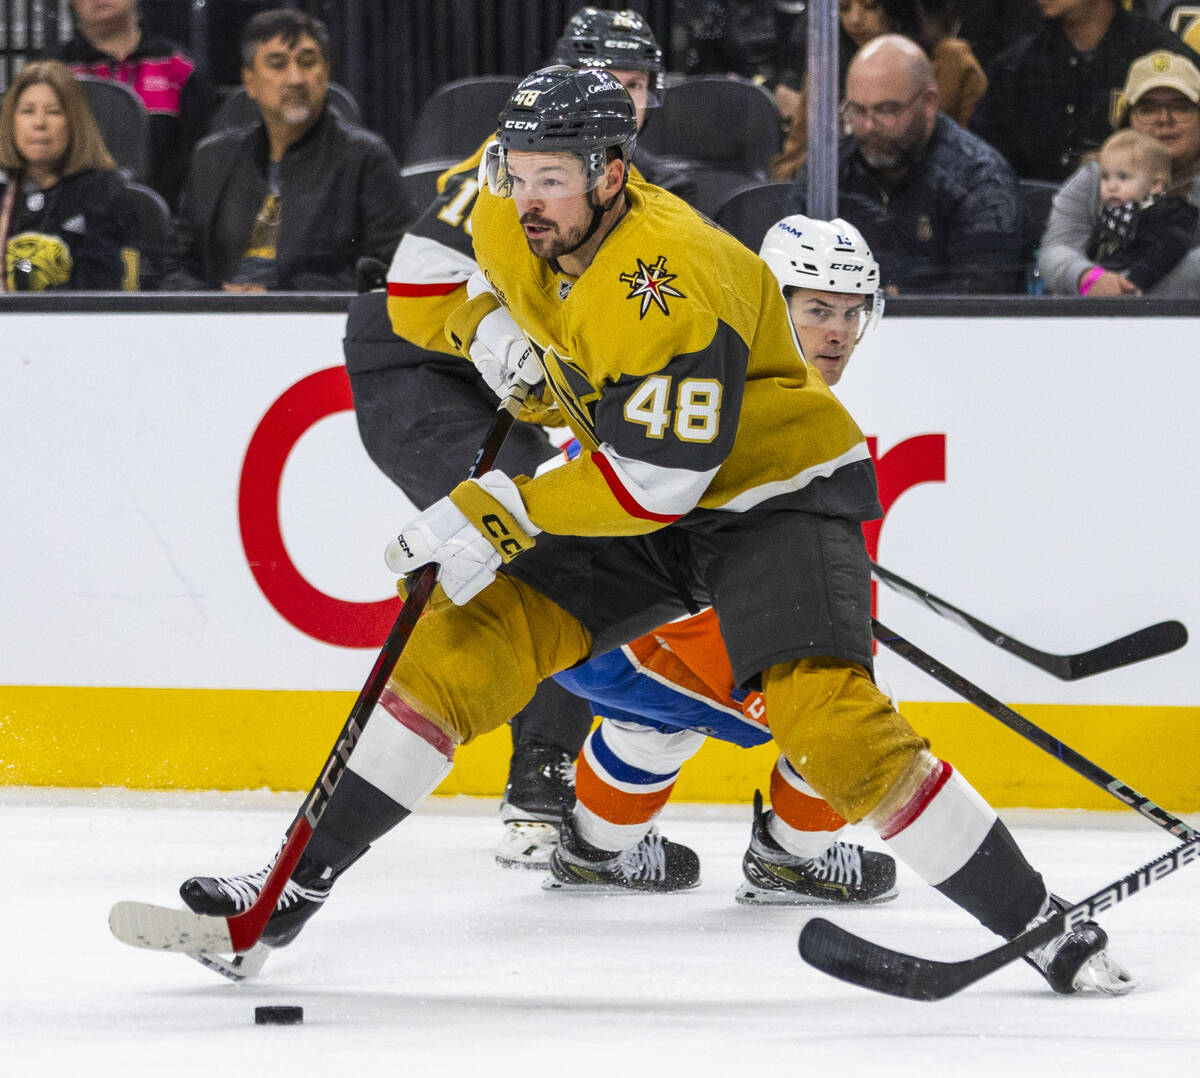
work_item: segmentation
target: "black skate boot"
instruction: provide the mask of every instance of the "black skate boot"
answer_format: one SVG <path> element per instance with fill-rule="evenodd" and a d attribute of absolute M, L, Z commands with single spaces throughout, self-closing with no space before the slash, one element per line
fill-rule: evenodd
<path fill-rule="evenodd" d="M 557 842 L 559 823 L 575 804 L 575 763 L 568 753 L 556 746 L 534 741 L 524 742 L 518 741 L 513 750 L 508 779 L 500 807 L 504 835 L 495 852 L 495 861 L 503 867 L 544 869 Z"/>
<path fill-rule="evenodd" d="M 772 813 L 763 811 L 762 795 L 756 790 L 751 842 L 743 858 L 744 881 L 734 896 L 742 904 L 770 904 L 800 906 L 831 904 L 871 904 L 889 900 L 897 896 L 895 861 L 890 855 L 865 850 L 860 846 L 836 841 L 818 858 L 804 858 L 789 853 L 772 839 L 767 826 Z"/>
<path fill-rule="evenodd" d="M 1071 994 L 1089 988 L 1108 995 L 1122 995 L 1137 987 L 1137 980 L 1107 953 L 1108 935 L 1097 923 L 1089 920 L 1024 956 L 1026 962 L 1038 970 L 1056 993 Z M 1037 917 L 1030 923 L 1032 927 L 1069 908 L 1070 904 L 1055 895 L 1049 895 Z"/>
<path fill-rule="evenodd" d="M 339 873 L 314 861 L 306 854 L 301 857 L 297 867 L 288 881 L 262 934 L 261 942 L 272 948 L 284 947 L 294 940 L 307 921 L 324 903 Z M 261 892 L 274 861 L 270 865 L 254 873 L 229 877 L 191 877 L 180 886 L 180 896 L 191 911 L 201 914 L 228 917 L 241 913 L 249 907 Z"/>
<path fill-rule="evenodd" d="M 562 821 L 559 842 L 548 859 L 551 877 L 543 883 L 544 889 L 594 893 L 639 891 L 664 893 L 693 888 L 699 884 L 699 858 L 691 848 L 665 839 L 654 828 L 633 848 L 623 851 L 600 850 L 583 840 L 576 831 L 572 817 L 568 814 Z"/>

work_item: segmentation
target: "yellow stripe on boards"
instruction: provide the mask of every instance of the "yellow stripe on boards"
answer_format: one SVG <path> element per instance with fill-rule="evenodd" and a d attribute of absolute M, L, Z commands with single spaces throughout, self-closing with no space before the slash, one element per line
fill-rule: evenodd
<path fill-rule="evenodd" d="M 355 693 L 283 691 L 0 686 L 0 785 L 158 789 L 309 789 L 353 706 Z M 1200 811 L 1200 784 L 1195 763 L 1200 757 L 1200 709 L 1184 707 L 1017 705 L 1019 712 L 1092 761 L 1174 813 Z M 1108 795 L 984 713 L 964 703 L 910 703 L 901 709 L 938 755 L 951 761 L 996 807 L 1119 809 Z M 683 769 L 673 797 L 680 801 L 749 802 L 755 787 L 766 791 L 776 752 L 773 743 L 746 750 L 711 739 Z M 455 768 L 436 793 L 500 797 L 512 744 L 507 726 L 458 749 Z"/>

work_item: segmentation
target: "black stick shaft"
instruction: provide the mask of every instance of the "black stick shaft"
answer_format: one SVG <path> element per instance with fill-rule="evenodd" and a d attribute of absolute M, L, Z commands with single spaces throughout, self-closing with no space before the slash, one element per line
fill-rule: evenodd
<path fill-rule="evenodd" d="M 995 646 L 1062 680 L 1076 680 L 1168 653 L 1185 645 L 1188 639 L 1187 629 L 1178 621 L 1166 621 L 1145 627 L 1118 639 L 1088 650 L 1073 654 L 1057 654 L 1037 649 L 997 629 L 884 567 L 871 562 L 872 573 L 890 588 L 922 604 L 939 615 L 975 633 Z"/>
<path fill-rule="evenodd" d="M 1192 839 L 1200 836 L 1193 828 L 1029 720 L 877 620 L 872 619 L 873 634 L 879 642 L 993 717 L 1126 805 L 1135 809 L 1157 826 L 1181 838 Z"/>

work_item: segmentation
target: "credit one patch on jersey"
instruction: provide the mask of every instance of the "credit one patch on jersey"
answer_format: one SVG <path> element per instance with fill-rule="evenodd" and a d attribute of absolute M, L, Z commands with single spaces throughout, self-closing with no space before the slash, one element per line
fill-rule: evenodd
<path fill-rule="evenodd" d="M 644 318 L 652 303 L 656 304 L 665 315 L 670 313 L 666 301 L 667 297 L 687 298 L 684 293 L 671 286 L 670 282 L 675 280 L 678 275 L 667 272 L 665 268 L 665 256 L 660 255 L 655 262 L 648 265 L 638 258 L 636 272 L 622 273 L 619 278 L 621 282 L 631 287 L 626 299 L 641 299 L 639 317 Z"/>

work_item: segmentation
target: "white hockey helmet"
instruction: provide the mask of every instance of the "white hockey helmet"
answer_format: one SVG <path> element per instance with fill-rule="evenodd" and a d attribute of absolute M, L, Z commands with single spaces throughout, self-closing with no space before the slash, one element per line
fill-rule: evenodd
<path fill-rule="evenodd" d="M 840 218 L 829 221 L 813 219 L 803 215 L 791 215 L 775 223 L 767 232 L 760 249 L 760 256 L 769 266 L 786 296 L 791 288 L 804 288 L 822 291 L 863 295 L 866 299 L 863 318 L 856 340 L 860 340 L 882 315 L 885 297 L 879 289 L 880 277 L 879 267 L 862 235 L 855 226 Z"/>

